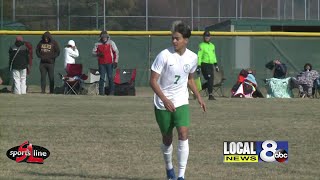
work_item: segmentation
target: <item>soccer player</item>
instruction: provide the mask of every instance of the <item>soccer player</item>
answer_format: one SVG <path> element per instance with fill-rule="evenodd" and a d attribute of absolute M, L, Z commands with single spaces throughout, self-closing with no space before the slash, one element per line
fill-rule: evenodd
<path fill-rule="evenodd" d="M 172 144 L 173 134 L 173 128 L 176 127 L 178 134 L 178 180 L 184 180 L 184 178 L 189 152 L 188 133 L 188 129 L 190 122 L 189 104 L 188 99 L 189 98 L 188 87 L 193 91 L 203 111 L 206 111 L 206 106 L 199 93 L 194 82 L 193 75 L 197 67 L 197 55 L 188 49 L 187 46 L 191 33 L 190 27 L 180 21 L 175 21 L 172 26 L 172 46 L 160 52 L 157 56 L 151 68 L 151 72 L 150 85 L 155 93 L 154 98 L 155 114 L 156 120 L 160 128 L 163 143 L 161 147 L 166 167 L 167 179 L 176 179 L 172 161 L 172 156 L 173 148 Z"/>

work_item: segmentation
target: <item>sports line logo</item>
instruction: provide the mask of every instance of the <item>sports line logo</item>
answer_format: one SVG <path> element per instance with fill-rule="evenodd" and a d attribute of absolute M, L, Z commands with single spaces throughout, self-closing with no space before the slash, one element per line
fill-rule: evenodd
<path fill-rule="evenodd" d="M 265 141 L 239 141 L 235 142 L 229 141 L 225 141 L 223 144 L 223 148 L 224 162 L 276 162 L 276 161 L 281 163 L 286 162 L 288 162 L 288 141 L 279 141 L 267 140 Z"/>
<path fill-rule="evenodd" d="M 28 142 L 30 141 L 25 141 L 24 143 L 19 146 L 14 147 L 8 150 L 6 154 L 8 158 L 17 162 L 18 163 L 22 162 L 31 163 L 43 164 L 44 160 L 50 156 L 50 151 L 45 148 L 40 146 L 34 145 Z"/>

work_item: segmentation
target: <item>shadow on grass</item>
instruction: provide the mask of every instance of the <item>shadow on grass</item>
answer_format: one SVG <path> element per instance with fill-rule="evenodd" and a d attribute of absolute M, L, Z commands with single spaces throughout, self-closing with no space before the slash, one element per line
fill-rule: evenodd
<path fill-rule="evenodd" d="M 24 171 L 23 174 L 30 175 L 34 175 L 40 177 L 58 177 L 73 178 L 75 179 L 80 178 L 97 179 L 107 179 L 124 180 L 153 180 L 155 179 L 149 178 L 136 178 L 122 177 L 112 176 L 96 175 L 92 175 L 84 173 L 74 174 L 76 173 L 45 173 L 30 171 Z"/>

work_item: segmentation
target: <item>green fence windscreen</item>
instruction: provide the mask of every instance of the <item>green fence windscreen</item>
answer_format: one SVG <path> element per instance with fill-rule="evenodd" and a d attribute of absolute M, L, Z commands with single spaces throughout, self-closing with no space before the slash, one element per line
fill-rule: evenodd
<path fill-rule="evenodd" d="M 295 76 L 303 67 L 306 62 L 311 63 L 316 70 L 320 70 L 318 44 L 320 44 L 320 37 L 277 37 L 255 36 L 246 36 L 240 38 L 236 36 L 213 36 L 212 41 L 216 46 L 216 52 L 220 66 L 223 66 L 226 78 L 226 85 L 230 87 L 235 83 L 238 74 L 241 69 L 250 67 L 256 70 L 258 83 L 262 83 L 262 79 L 271 77 L 271 72 L 263 66 L 269 61 L 278 58 L 288 65 L 288 76 Z M 167 36 L 113 36 L 111 37 L 119 48 L 119 68 L 137 68 L 136 86 L 148 86 L 148 81 L 150 74 L 150 67 L 157 54 L 165 48 L 171 46 L 171 37 Z M 53 38 L 57 40 L 60 46 L 61 52 L 60 56 L 56 59 L 55 70 L 55 84 L 60 86 L 61 82 L 58 73 L 65 74 L 63 63 L 63 49 L 69 39 L 75 40 L 81 56 L 75 62 L 82 63 L 84 68 L 84 73 L 88 73 L 88 68 L 97 68 L 97 60 L 91 54 L 94 43 L 98 40 L 98 36 L 88 35 L 53 35 Z M 14 43 L 15 39 L 15 35 L 0 35 L 0 75 L 7 83 L 9 78 L 8 69 L 8 50 L 10 45 Z M 35 48 L 41 37 L 40 35 L 24 35 L 24 39 L 32 43 L 34 51 L 33 65 L 31 73 L 27 78 L 28 84 L 35 85 L 40 85 L 39 60 L 35 53 Z M 189 42 L 189 48 L 196 53 L 198 49 L 198 45 L 202 40 L 202 36 L 192 36 Z"/>

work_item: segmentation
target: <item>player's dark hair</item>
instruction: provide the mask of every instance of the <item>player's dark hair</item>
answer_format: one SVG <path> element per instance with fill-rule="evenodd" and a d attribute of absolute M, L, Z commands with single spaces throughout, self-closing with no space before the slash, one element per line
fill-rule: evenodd
<path fill-rule="evenodd" d="M 173 22 L 171 31 L 172 33 L 177 32 L 181 34 L 182 34 L 183 38 L 190 38 L 191 34 L 191 30 L 190 27 L 181 21 L 176 21 L 174 22 Z"/>

